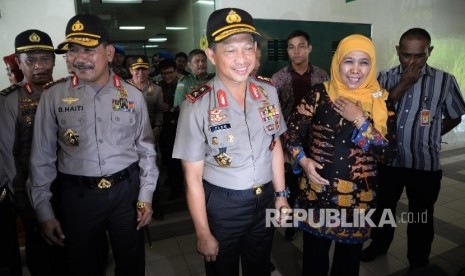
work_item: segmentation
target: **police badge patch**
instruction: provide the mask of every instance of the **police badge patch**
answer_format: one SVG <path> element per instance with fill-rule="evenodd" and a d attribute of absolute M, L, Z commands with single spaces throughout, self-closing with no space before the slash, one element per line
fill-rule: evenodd
<path fill-rule="evenodd" d="M 79 134 L 74 131 L 71 129 L 67 129 L 63 136 L 66 143 L 67 144 L 70 146 L 79 146 Z"/>

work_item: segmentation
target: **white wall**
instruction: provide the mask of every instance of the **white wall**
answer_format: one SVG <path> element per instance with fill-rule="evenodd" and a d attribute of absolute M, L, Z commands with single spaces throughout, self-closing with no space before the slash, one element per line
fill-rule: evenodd
<path fill-rule="evenodd" d="M 462 16 L 465 11 L 465 0 L 358 0 L 348 3 L 343 0 L 259 0 L 255 1 L 245 0 L 216 0 L 215 8 L 230 7 L 238 7 L 249 11 L 255 18 L 268 19 L 368 23 L 373 25 L 373 40 L 377 47 L 378 65 L 378 70 L 390 67 L 398 64 L 395 47 L 401 34 L 410 27 L 422 27 L 428 30 L 432 36 L 432 43 L 435 47 L 428 64 L 455 74 L 463 91 L 465 87 L 465 52 L 462 48 L 465 43 L 465 21 Z M 4 56 L 14 51 L 14 39 L 17 34 L 27 29 L 37 28 L 50 34 L 55 45 L 63 40 L 67 21 L 75 14 L 74 0 L 0 0 L 1 17 L 0 22 L 0 53 Z M 53 77 L 58 78 L 66 75 L 64 60 L 58 57 Z M 6 87 L 8 83 L 7 77 L 0 74 L 0 87 Z M 184 49 L 188 47 L 178 47 Z"/>
<path fill-rule="evenodd" d="M 38 29 L 49 34 L 55 47 L 64 40 L 66 25 L 69 19 L 75 15 L 74 0 L 0 0 L 0 8 L 1 12 L 0 25 L 0 53 L 1 57 L 5 56 L 14 52 L 14 41 L 17 34 L 28 29 Z M 57 55 L 56 61 L 56 65 L 54 69 L 54 78 L 57 79 L 68 75 L 65 64 L 64 59 Z M 0 89 L 7 87 L 9 83 L 4 69 L 0 75 Z M 3 68 L 4 66 L 3 59 L 1 61 Z"/>
<path fill-rule="evenodd" d="M 435 48 L 429 60 L 429 64 L 454 74 L 458 80 L 463 92 L 465 88 L 465 53 L 463 49 L 465 44 L 465 22 L 463 15 L 465 11 L 465 0 L 358 0 L 347 3 L 343 0 L 267 0 L 252 1 L 248 0 L 216 0 L 216 8 L 235 7 L 241 8 L 251 13 L 254 18 L 312 21 L 363 23 L 372 24 L 372 37 L 377 49 L 378 65 L 378 70 L 398 65 L 398 61 L 395 51 L 395 47 L 398 43 L 401 34 L 408 29 L 414 27 L 422 27 L 429 31 L 432 37 L 432 44 Z"/>

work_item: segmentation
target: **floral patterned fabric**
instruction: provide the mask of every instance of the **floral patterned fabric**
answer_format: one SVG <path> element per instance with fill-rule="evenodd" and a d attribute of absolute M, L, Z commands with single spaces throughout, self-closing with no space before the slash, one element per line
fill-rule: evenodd
<path fill-rule="evenodd" d="M 298 166 L 298 156 L 303 154 L 303 148 L 308 148 L 302 142 L 305 135 L 309 130 L 314 135 L 305 155 L 311 158 L 323 166 L 322 170 L 317 170 L 320 175 L 329 181 L 330 185 L 321 185 L 308 180 L 304 172 L 300 182 L 300 193 L 298 197 L 298 207 L 304 209 L 313 215 L 299 225 L 305 231 L 318 236 L 323 236 L 336 241 L 346 243 L 363 243 L 368 237 L 369 225 L 361 222 L 359 227 L 354 222 L 354 212 L 366 212 L 375 207 L 375 199 L 378 182 L 377 177 L 377 160 L 383 159 L 386 154 L 388 142 L 373 126 L 370 117 L 359 130 L 334 111 L 332 102 L 322 84 L 318 84 L 313 87 L 311 92 L 306 94 L 294 113 L 290 117 L 288 124 L 288 134 L 286 140 L 286 145 L 293 158 L 295 170 Z M 328 209 L 339 212 L 338 220 L 353 224 L 353 227 L 326 224 L 322 214 L 327 214 Z M 318 221 L 321 225 L 314 225 Z M 313 223 L 308 220 L 313 218 Z"/>

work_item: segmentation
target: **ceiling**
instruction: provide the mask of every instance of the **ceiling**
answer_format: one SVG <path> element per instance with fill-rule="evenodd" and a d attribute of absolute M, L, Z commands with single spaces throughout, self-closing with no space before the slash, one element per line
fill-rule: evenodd
<path fill-rule="evenodd" d="M 76 0 L 78 13 L 89 13 L 98 15 L 103 21 L 107 28 L 113 41 L 120 42 L 127 42 L 146 41 L 150 38 L 158 36 L 166 36 L 166 21 L 176 15 L 178 7 L 184 8 L 188 2 L 193 0 L 144 0 L 138 4 L 104 4 L 99 0 Z M 146 26 L 145 30 L 119 30 L 119 26 Z"/>

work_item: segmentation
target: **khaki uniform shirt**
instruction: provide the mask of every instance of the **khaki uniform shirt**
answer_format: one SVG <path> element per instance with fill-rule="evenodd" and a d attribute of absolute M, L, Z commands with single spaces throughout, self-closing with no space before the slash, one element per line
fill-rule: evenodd
<path fill-rule="evenodd" d="M 141 91 L 146 101 L 147 109 L 148 109 L 151 126 L 153 129 L 156 126 L 163 126 L 163 113 L 161 110 L 161 106 L 163 102 L 163 93 L 161 87 L 150 80 L 147 86 Z M 132 84 L 131 80 L 128 82 Z"/>
<path fill-rule="evenodd" d="M 276 90 L 271 84 L 250 77 L 247 81 L 247 87 L 245 103 L 245 112 L 239 105 L 219 79 L 216 77 L 198 90 L 190 93 L 189 96 L 197 97 L 194 103 L 188 100 L 184 101 L 180 114 L 173 153 L 173 158 L 194 162 L 204 160 L 204 180 L 221 187 L 237 190 L 249 189 L 256 185 L 264 184 L 270 182 L 272 178 L 272 155 L 273 141 L 286 131 L 286 126 L 282 115 Z M 203 91 L 208 91 L 202 96 L 198 96 Z M 275 147 L 273 150 L 282 150 Z"/>
<path fill-rule="evenodd" d="M 40 223 L 54 217 L 50 202 L 51 197 L 50 186 L 57 173 L 56 166 L 60 172 L 67 174 L 96 177 L 112 174 L 124 169 L 136 161 L 140 168 L 140 189 L 138 199 L 145 202 L 151 202 L 159 173 L 155 161 L 156 157 L 153 135 L 144 98 L 138 90 L 112 73 L 108 82 L 97 94 L 93 87 L 80 82 L 76 76 L 64 82 L 58 83 L 44 91 L 36 113 L 35 131 L 32 145 L 30 191 L 31 200 Z"/>
<path fill-rule="evenodd" d="M 25 191 L 25 183 L 27 179 L 32 140 L 34 119 L 37 106 L 41 95 L 41 91 L 25 81 L 17 84 L 5 89 L 0 92 L 0 124 L 1 128 L 0 135 L 0 187 L 8 186 L 10 191 Z"/>

